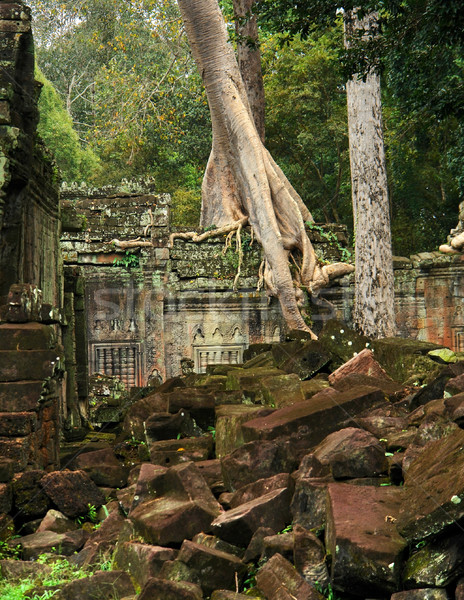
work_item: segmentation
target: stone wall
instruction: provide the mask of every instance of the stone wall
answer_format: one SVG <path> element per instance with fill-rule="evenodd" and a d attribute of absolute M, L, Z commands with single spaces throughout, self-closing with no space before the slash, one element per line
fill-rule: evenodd
<path fill-rule="evenodd" d="M 57 466 L 61 420 L 66 418 L 67 407 L 64 400 L 63 372 L 63 354 L 61 345 L 62 303 L 62 265 L 59 245 L 60 229 L 59 188 L 53 163 L 35 136 L 38 117 L 37 101 L 39 88 L 34 79 L 34 53 L 29 9 L 21 2 L 0 2 L 0 52 L 2 57 L 0 76 L 0 457 L 0 466 L 17 471 L 36 467 L 53 468 Z"/>

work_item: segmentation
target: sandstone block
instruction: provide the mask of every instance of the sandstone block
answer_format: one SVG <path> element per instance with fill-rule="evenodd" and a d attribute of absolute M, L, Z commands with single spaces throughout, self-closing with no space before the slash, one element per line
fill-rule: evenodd
<path fill-rule="evenodd" d="M 35 470 L 19 474 L 15 476 L 12 483 L 15 510 L 20 511 L 21 518 L 25 520 L 28 518 L 43 517 L 46 513 L 50 505 L 50 501 L 40 485 L 40 481 L 44 475 L 42 471 Z"/>
<path fill-rule="evenodd" d="M 73 462 L 73 467 L 81 470 L 88 474 L 94 483 L 98 486 L 117 488 L 124 487 L 127 483 L 129 468 L 122 465 L 115 455 L 112 449 L 108 448 L 91 452 L 80 453 Z"/>
<path fill-rule="evenodd" d="M 286 560 L 280 555 L 276 554 L 259 570 L 256 578 L 258 588 L 264 595 L 267 600 L 322 600 L 323 596 L 312 586 L 305 581 L 297 572 L 291 563 Z"/>
<path fill-rule="evenodd" d="M 14 350 L 18 351 L 31 350 L 43 350 L 52 349 L 56 344 L 56 337 L 53 328 L 36 322 L 19 324 L 5 323 L 0 325 L 0 350 Z"/>
<path fill-rule="evenodd" d="M 98 529 L 91 533 L 83 548 L 75 558 L 74 561 L 78 566 L 82 566 L 97 563 L 107 553 L 113 550 L 118 539 L 125 520 L 121 513 L 117 510 L 113 510 L 109 515 L 101 524 Z"/>
<path fill-rule="evenodd" d="M 307 582 L 314 584 L 317 582 L 323 589 L 327 588 L 330 582 L 328 570 L 326 562 L 326 555 L 324 546 L 320 540 L 313 534 L 299 525 L 293 526 L 293 563 L 298 573 L 302 575 Z"/>
<path fill-rule="evenodd" d="M 242 424 L 257 416 L 263 416 L 269 413 L 268 409 L 258 406 L 249 406 L 241 404 L 235 405 L 221 405 L 216 408 L 216 457 L 220 459 L 245 443 L 241 429 Z"/>
<path fill-rule="evenodd" d="M 212 455 L 213 447 L 213 437 L 211 435 L 199 437 L 157 441 L 152 443 L 149 448 L 150 456 L 150 461 L 154 464 L 169 467 L 191 461 L 202 461 L 206 460 Z"/>
<path fill-rule="evenodd" d="M 329 376 L 329 381 L 331 385 L 334 385 L 345 377 L 352 374 L 359 374 L 381 379 L 392 380 L 386 372 L 375 359 L 372 350 L 365 348 L 341 366 L 331 374 Z"/>
<path fill-rule="evenodd" d="M 43 389 L 43 381 L 23 381 L 19 382 L 0 382 L 0 412 L 13 412 L 34 411 L 38 410 L 39 402 Z"/>
<path fill-rule="evenodd" d="M 269 527 L 276 533 L 291 522 L 290 507 L 291 494 L 288 488 L 282 489 L 273 491 L 247 503 L 241 505 L 222 514 L 212 522 L 212 529 L 215 534 L 230 543 L 240 546 L 246 546 L 250 541 L 257 528 L 264 526 Z"/>
<path fill-rule="evenodd" d="M 0 573 L 4 579 L 13 580 L 23 580 L 29 577 L 36 577 L 41 575 L 45 576 L 49 574 L 52 570 L 50 566 L 29 561 L 18 560 L 14 559 L 15 560 L 0 560 Z"/>
<path fill-rule="evenodd" d="M 0 484 L 0 513 L 9 513 L 12 508 L 13 497 L 12 490 L 12 485 L 5 483 Z"/>
<path fill-rule="evenodd" d="M 171 548 L 167 548 L 134 542 L 124 542 L 117 545 L 114 557 L 114 567 L 129 573 L 133 581 L 141 588 L 146 585 L 149 579 L 158 575 L 164 562 L 174 560 L 177 555 L 177 551 Z"/>
<path fill-rule="evenodd" d="M 128 574 L 123 571 L 101 571 L 89 577 L 75 580 L 61 588 L 60 595 L 61 600 L 99 600 L 112 600 L 115 598 L 123 598 L 126 596 L 132 596 L 136 593 L 134 587 Z"/>
<path fill-rule="evenodd" d="M 395 593 L 391 596 L 390 600 L 448 600 L 448 595 L 445 589 L 441 588 L 424 588 L 422 589 L 413 589 Z"/>
<path fill-rule="evenodd" d="M 178 560 L 186 564 L 197 579 L 205 594 L 209 595 L 216 589 L 220 588 L 234 590 L 236 586 L 236 580 L 240 583 L 247 570 L 246 566 L 237 556 L 185 540 L 183 543 L 178 556 Z"/>
<path fill-rule="evenodd" d="M 62 513 L 71 518 L 87 514 L 89 509 L 89 505 L 99 507 L 104 504 L 105 499 L 102 493 L 88 475 L 82 471 L 69 471 L 65 470 L 51 472 L 42 477 L 40 484 L 45 494 L 57 507 Z"/>
<path fill-rule="evenodd" d="M 175 414 L 167 413 L 154 413 L 145 421 L 145 432 L 147 443 L 150 444 L 155 441 L 176 439 L 179 434 L 183 437 L 190 437 L 200 434 L 200 430 L 195 425 L 188 412 L 184 409 L 179 411 Z"/>
<path fill-rule="evenodd" d="M 146 584 L 137 600 L 203 600 L 203 595 L 201 587 L 192 583 L 184 581 L 172 581 L 156 578 L 152 578 Z"/>
<path fill-rule="evenodd" d="M 52 531 L 42 531 L 17 539 L 22 548 L 22 556 L 24 560 L 32 560 L 37 558 L 44 553 L 55 551 L 66 556 L 70 556 L 82 548 L 89 534 L 81 529 L 72 532 L 62 533 L 56 533 Z"/>
<path fill-rule="evenodd" d="M 295 491 L 291 503 L 290 508 L 293 519 L 293 523 L 300 525 L 306 529 L 315 531 L 324 528 L 326 521 L 326 508 L 327 486 L 333 480 L 330 478 L 325 479 L 319 478 L 301 478 L 296 481 Z"/>
<path fill-rule="evenodd" d="M 36 532 L 51 531 L 57 533 L 65 533 L 77 529 L 77 526 L 75 522 L 68 518 L 60 512 L 54 509 L 50 509 L 42 520 Z"/>
<path fill-rule="evenodd" d="M 276 344 L 271 347 L 272 355 L 279 369 L 281 369 L 286 373 L 296 373 L 301 380 L 309 378 L 318 372 L 332 360 L 331 356 L 320 342 L 311 340 L 306 342 L 298 340 L 290 342 Z"/>
<path fill-rule="evenodd" d="M 326 535 L 326 548 L 332 558 L 331 576 L 333 585 L 347 590 L 354 586 L 360 595 L 383 594 L 388 590 L 392 593 L 398 589 L 402 555 L 408 543 L 398 534 L 395 526 L 400 504 L 404 496 L 402 488 L 383 488 L 368 486 L 359 487 L 346 484 L 335 483 L 328 486 L 328 509 Z"/>
<path fill-rule="evenodd" d="M 11 437 L 26 436 L 37 429 L 37 414 L 30 412 L 0 412 L 0 436 Z"/>
<path fill-rule="evenodd" d="M 2 368 L 0 372 L 0 382 L 9 382 L 33 380 L 43 380 L 52 376 L 56 365 L 62 358 L 59 348 L 54 350 L 31 350 L 27 351 L 5 350 L 0 350 L 0 364 L 2 364 Z"/>
<path fill-rule="evenodd" d="M 234 493 L 230 500 L 230 507 L 235 508 L 242 504 L 256 499 L 272 491 L 279 489 L 288 488 L 291 494 L 293 494 L 294 486 L 294 480 L 289 473 L 282 473 L 265 479 L 261 479 L 240 488 Z"/>

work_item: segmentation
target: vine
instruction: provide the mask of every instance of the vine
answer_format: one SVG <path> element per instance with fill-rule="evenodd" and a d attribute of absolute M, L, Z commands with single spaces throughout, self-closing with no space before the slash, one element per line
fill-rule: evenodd
<path fill-rule="evenodd" d="M 333 231 L 327 231 L 321 226 L 310 222 L 306 222 L 306 227 L 310 230 L 318 233 L 322 239 L 329 243 L 329 245 L 336 249 L 339 253 L 341 262 L 347 263 L 351 262 L 353 256 L 352 252 L 345 247 L 342 246 L 336 235 Z"/>

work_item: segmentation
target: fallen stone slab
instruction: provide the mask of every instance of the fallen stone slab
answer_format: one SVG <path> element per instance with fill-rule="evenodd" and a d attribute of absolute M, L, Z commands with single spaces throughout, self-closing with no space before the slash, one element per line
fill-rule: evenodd
<path fill-rule="evenodd" d="M 380 389 L 390 401 L 395 401 L 401 399 L 407 392 L 407 388 L 389 378 L 388 379 L 366 375 L 359 373 L 352 373 L 343 376 L 343 377 L 333 383 L 333 387 L 338 391 L 342 392 L 347 391 L 359 385 L 374 387 Z"/>
<path fill-rule="evenodd" d="M 89 505 L 97 508 L 101 506 L 105 503 L 105 497 L 88 475 L 83 471 L 73 471 L 66 470 L 62 471 L 54 471 L 43 476 L 40 480 L 40 484 L 45 494 L 65 516 L 72 518 L 87 514 L 89 510 Z"/>
<path fill-rule="evenodd" d="M 131 507 L 131 511 L 139 504 L 148 500 L 152 499 L 159 493 L 162 488 L 165 475 L 167 471 L 167 468 L 159 465 L 154 465 L 150 463 L 142 463 L 139 472 L 136 482 L 133 501 Z"/>
<path fill-rule="evenodd" d="M 119 537 L 121 529 L 125 520 L 122 514 L 117 510 L 111 512 L 107 518 L 102 522 L 99 528 L 92 533 L 82 549 L 75 558 L 73 556 L 73 561 L 76 565 L 81 566 L 95 564 L 101 561 L 105 555 L 112 551 Z"/>
<path fill-rule="evenodd" d="M 367 386 L 360 386 L 346 392 L 328 394 L 323 391 L 298 404 L 280 409 L 265 417 L 254 419 L 246 423 L 242 427 L 244 439 L 248 441 L 259 440 L 274 440 L 278 438 L 293 435 L 297 436 L 301 448 L 307 449 L 302 455 L 306 454 L 329 434 L 338 429 L 339 424 L 349 417 L 353 417 L 366 409 L 383 404 L 385 401 L 383 393 L 378 389 Z"/>
<path fill-rule="evenodd" d="M 128 574 L 123 571 L 101 571 L 89 577 L 75 580 L 62 587 L 59 593 L 60 600 L 114 600 L 114 598 L 123 598 L 127 596 L 132 596 L 136 593 L 134 587 Z"/>
<path fill-rule="evenodd" d="M 360 352 L 355 354 L 349 361 L 345 363 L 329 375 L 329 382 L 332 386 L 341 381 L 347 376 L 352 374 L 356 374 L 368 376 L 380 379 L 393 381 L 391 378 L 375 359 L 372 350 L 365 348 Z"/>
<path fill-rule="evenodd" d="M 287 373 L 295 373 L 302 380 L 310 378 L 331 362 L 332 358 L 331 354 L 326 350 L 325 346 L 318 341 L 311 340 L 307 341 L 301 340 L 296 340 L 272 345 L 271 350 L 272 355 L 279 369 Z"/>
<path fill-rule="evenodd" d="M 294 373 L 283 375 L 276 375 L 263 378 L 262 383 L 263 404 L 272 408 L 280 408 L 301 402 L 306 398 L 300 377 Z"/>
<path fill-rule="evenodd" d="M 15 473 L 15 462 L 10 459 L 1 457 L 0 460 L 0 483 L 8 483 L 12 480 Z"/>
<path fill-rule="evenodd" d="M 57 533 L 65 533 L 69 531 L 75 530 L 79 527 L 75 522 L 67 517 L 59 511 L 54 509 L 50 509 L 42 520 L 38 528 L 37 527 L 37 532 L 46 531 L 51 531 Z"/>
<path fill-rule="evenodd" d="M 262 592 L 267 600 L 322 600 L 323 596 L 300 575 L 297 572 L 291 563 L 278 554 L 276 554 L 259 570 L 256 577 L 258 589 Z"/>
<path fill-rule="evenodd" d="M 250 596 L 251 595 L 238 593 L 226 590 L 215 590 L 211 596 L 211 600 L 249 600 Z"/>
<path fill-rule="evenodd" d="M 256 561 L 262 554 L 264 545 L 264 539 L 269 536 L 271 536 L 275 533 L 273 529 L 269 527 L 259 527 L 254 533 L 246 549 L 243 559 L 246 564 L 252 561 Z"/>
<path fill-rule="evenodd" d="M 214 419 L 215 399 L 214 392 L 204 387 L 178 387 L 170 392 L 163 394 L 167 401 L 167 411 L 173 414 L 177 413 L 183 409 L 189 412 L 190 416 L 193 418 L 200 428 L 207 430 L 208 426 L 214 426 Z"/>
<path fill-rule="evenodd" d="M 290 494 L 293 494 L 295 482 L 292 476 L 287 473 L 281 473 L 268 478 L 262 479 L 244 486 L 239 489 L 234 493 L 229 502 L 231 508 L 235 508 L 240 505 L 258 498 L 272 491 L 279 489 L 287 488 L 290 490 Z"/>
<path fill-rule="evenodd" d="M 374 477 L 387 472 L 389 465 L 384 449 L 376 437 L 362 429 L 349 427 L 330 434 L 313 450 L 314 456 L 323 464 L 329 464 L 334 479 L 350 479 L 366 477 Z"/>
<path fill-rule="evenodd" d="M 248 545 L 257 528 L 265 526 L 271 528 L 275 534 L 280 531 L 291 522 L 290 507 L 291 494 L 288 487 L 268 493 L 254 500 L 250 501 L 222 514 L 213 521 L 211 525 L 213 533 L 228 542 L 240 546 Z"/>
<path fill-rule="evenodd" d="M 26 520 L 36 517 L 43 517 L 46 513 L 50 506 L 50 500 L 44 492 L 40 484 L 40 482 L 44 475 L 43 471 L 35 470 L 17 474 L 14 478 L 12 482 L 14 504 L 15 510 L 20 512 L 21 519 Z"/>
<path fill-rule="evenodd" d="M 200 586 L 186 581 L 174 581 L 157 578 L 152 578 L 147 583 L 139 595 L 138 600 L 203 600 L 203 593 Z"/>
<path fill-rule="evenodd" d="M 281 473 L 290 473 L 296 468 L 297 462 L 291 451 L 290 444 L 283 442 L 261 441 L 252 441 L 240 447 L 221 459 L 221 467 L 224 484 L 228 490 L 233 491 L 261 479 L 265 479 Z"/>
<path fill-rule="evenodd" d="M 82 453 L 73 460 L 72 467 L 81 470 L 88 474 L 91 479 L 97 486 L 117 488 L 123 488 L 127 483 L 129 471 L 129 467 L 123 466 L 121 462 L 117 459 L 112 449 L 109 448 L 95 451 Z"/>
<path fill-rule="evenodd" d="M 168 412 L 152 414 L 145 422 L 145 432 L 147 443 L 150 444 L 155 441 L 163 440 L 176 439 L 179 433 L 181 437 L 191 437 L 201 435 L 201 430 L 195 424 L 187 410 L 183 409 L 174 414 Z"/>
<path fill-rule="evenodd" d="M 211 548 L 186 540 L 185 539 L 179 552 L 178 560 L 184 563 L 198 580 L 199 584 L 206 595 L 210 595 L 215 589 L 221 588 L 233 590 L 240 584 L 247 570 L 246 566 L 241 559 L 234 555 Z"/>
<path fill-rule="evenodd" d="M 114 568 L 123 570 L 129 573 L 133 581 L 142 589 L 150 579 L 158 575 L 165 561 L 170 561 L 175 559 L 178 552 L 174 549 L 150 545 L 132 541 L 118 544 L 114 556 Z"/>
<path fill-rule="evenodd" d="M 293 557 L 292 561 L 298 573 L 302 575 L 306 581 L 314 585 L 318 583 L 322 589 L 326 589 L 330 582 L 326 559 L 326 553 L 323 543 L 312 533 L 299 525 L 295 524 L 293 528 Z"/>
<path fill-rule="evenodd" d="M 9 483 L 0 484 L 0 513 L 7 513 L 11 512 L 13 499 L 12 487 Z"/>
<path fill-rule="evenodd" d="M 328 484 L 327 526 L 325 534 L 326 548 L 332 559 L 331 572 L 332 585 L 337 589 L 349 591 L 355 588 L 357 595 L 367 597 L 371 594 L 384 596 L 387 591 L 391 593 L 398 591 L 402 559 L 407 543 L 398 533 L 395 525 L 398 515 L 400 505 L 404 496 L 402 488 L 363 486 L 356 486 L 340 483 Z"/>
<path fill-rule="evenodd" d="M 405 495 L 403 504 L 398 516 L 398 528 L 401 534 L 409 541 L 419 541 L 438 534 L 445 528 L 464 516 L 464 431 L 458 428 L 445 438 L 428 444 L 421 450 L 416 452 L 415 457 L 404 472 L 405 483 L 404 488 Z"/>
<path fill-rule="evenodd" d="M 17 541 L 20 545 L 22 549 L 22 556 L 24 560 L 31 560 L 36 559 L 42 554 L 54 551 L 66 556 L 70 556 L 81 549 L 89 536 L 89 533 L 81 529 L 75 531 L 64 533 L 57 533 L 50 531 L 44 531 L 28 535 L 18 539 Z"/>
<path fill-rule="evenodd" d="M 52 569 L 50 566 L 26 560 L 19 560 L 13 559 L 11 560 L 0 560 L 0 574 L 4 579 L 13 580 L 23 580 L 29 577 L 45 576 L 51 573 Z"/>
<path fill-rule="evenodd" d="M 293 561 L 294 541 L 293 531 L 284 531 L 284 532 L 264 537 L 262 547 L 261 559 L 268 561 L 274 554 L 279 554 L 289 561 Z"/>
<path fill-rule="evenodd" d="M 290 508 L 293 519 L 293 523 L 301 526 L 308 530 L 319 531 L 325 527 L 326 519 L 326 509 L 327 485 L 333 481 L 332 477 L 322 478 L 316 478 L 299 478 L 296 483 L 294 494 L 291 503 Z"/>

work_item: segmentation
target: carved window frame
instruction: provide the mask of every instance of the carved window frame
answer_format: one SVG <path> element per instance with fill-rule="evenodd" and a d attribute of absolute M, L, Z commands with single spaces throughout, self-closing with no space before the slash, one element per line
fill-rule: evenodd
<path fill-rule="evenodd" d="M 128 388 L 142 385 L 142 354 L 141 343 L 132 341 L 120 342 L 94 343 L 90 344 L 90 376 L 94 373 L 102 373 L 106 375 L 117 377 L 123 381 Z"/>
<path fill-rule="evenodd" d="M 243 361 L 244 344 L 225 344 L 223 345 L 209 345 L 193 346 L 194 366 L 195 372 L 200 374 L 206 372 L 206 367 L 210 365 L 231 364 L 241 364 Z"/>

